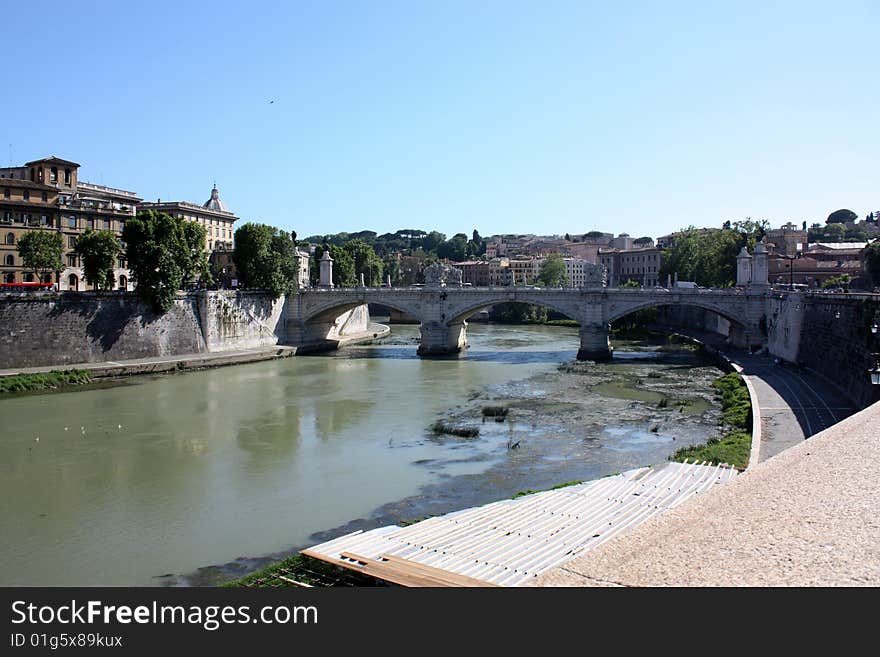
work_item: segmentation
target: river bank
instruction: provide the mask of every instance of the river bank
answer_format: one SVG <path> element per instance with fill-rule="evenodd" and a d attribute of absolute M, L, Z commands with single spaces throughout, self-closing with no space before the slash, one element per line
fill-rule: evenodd
<path fill-rule="evenodd" d="M 612 363 L 563 362 L 554 370 L 480 390 L 470 390 L 466 401 L 428 420 L 479 432 L 473 438 L 430 431 L 427 439 L 447 445 L 459 466 L 482 463 L 488 466 L 483 472 L 444 477 L 440 483 L 423 487 L 418 494 L 379 507 L 372 515 L 311 536 L 309 545 L 355 531 L 395 524 L 402 525 L 428 517 L 511 497 L 528 490 L 545 490 L 567 482 L 589 480 L 668 460 L 676 450 L 720 438 L 721 410 L 711 383 L 724 373 L 692 345 L 671 343 L 656 338 L 648 342 L 619 342 Z M 300 561 L 293 550 L 257 560 L 248 560 L 207 568 L 167 583 L 200 585 L 221 583 L 284 559 L 281 567 L 296 568 Z M 423 468 L 443 467 L 444 463 L 424 461 L 417 464 Z M 503 416 L 492 416 L 500 408 L 507 409 Z"/>

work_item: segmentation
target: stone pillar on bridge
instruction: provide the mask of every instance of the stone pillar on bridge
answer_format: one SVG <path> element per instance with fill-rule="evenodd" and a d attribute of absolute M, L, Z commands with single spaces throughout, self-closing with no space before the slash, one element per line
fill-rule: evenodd
<path fill-rule="evenodd" d="M 578 360 L 606 361 L 611 359 L 613 351 L 610 341 L 610 324 L 583 324 L 580 329 L 580 347 L 577 356 Z"/>
<path fill-rule="evenodd" d="M 421 356 L 427 356 L 448 355 L 458 353 L 467 347 L 466 330 L 467 325 L 464 321 L 448 325 L 442 322 L 423 322 L 420 326 L 421 341 L 417 352 Z"/>
<path fill-rule="evenodd" d="M 319 264 L 320 264 L 320 276 L 319 283 L 321 287 L 330 288 L 334 288 L 332 276 L 333 261 L 329 253 L 329 247 L 324 252 Z"/>

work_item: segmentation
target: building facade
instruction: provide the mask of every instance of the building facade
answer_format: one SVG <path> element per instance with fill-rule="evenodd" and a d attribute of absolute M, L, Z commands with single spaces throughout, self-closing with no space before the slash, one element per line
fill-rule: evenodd
<path fill-rule="evenodd" d="M 3 283 L 33 282 L 34 272 L 25 270 L 15 245 L 18 239 L 28 230 L 55 230 L 63 236 L 62 270 L 53 274 L 44 274 L 42 282 L 57 284 L 58 289 L 79 291 L 86 290 L 81 260 L 74 250 L 76 239 L 88 229 L 113 231 L 119 238 L 126 221 L 135 215 L 137 205 L 141 200 L 134 192 L 78 181 L 79 164 L 53 156 L 29 162 L 23 166 L 0 169 L 0 226 L 1 238 L 0 259 Z M 130 289 L 129 276 L 124 258 L 120 256 L 114 274 L 119 289 Z"/>
<path fill-rule="evenodd" d="M 210 198 L 204 204 L 200 205 L 183 201 L 171 201 L 143 202 L 138 204 L 137 212 L 148 210 L 161 212 L 197 223 L 203 226 L 206 232 L 205 243 L 205 250 L 209 252 L 216 251 L 231 251 L 234 246 L 234 222 L 239 219 L 234 213 L 230 211 L 220 197 L 216 183 L 211 191 Z"/>
<path fill-rule="evenodd" d="M 662 261 L 662 249 L 655 247 L 622 250 L 618 249 L 600 249 L 599 254 L 600 264 L 606 268 L 607 276 L 607 285 L 612 286 L 619 286 L 631 281 L 637 282 L 644 287 L 658 286 Z"/>

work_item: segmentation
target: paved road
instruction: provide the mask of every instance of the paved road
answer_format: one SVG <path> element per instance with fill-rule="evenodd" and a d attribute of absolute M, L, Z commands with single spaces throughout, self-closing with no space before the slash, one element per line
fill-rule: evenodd
<path fill-rule="evenodd" d="M 676 329 L 680 333 L 686 334 L 714 347 L 730 360 L 743 368 L 742 374 L 748 379 L 756 393 L 762 419 L 761 425 L 762 437 L 758 460 L 763 461 L 839 422 L 859 410 L 830 383 L 810 371 L 788 364 L 775 365 L 772 355 L 753 355 L 725 344 L 724 338 L 716 334 L 688 329 L 684 331 Z"/>

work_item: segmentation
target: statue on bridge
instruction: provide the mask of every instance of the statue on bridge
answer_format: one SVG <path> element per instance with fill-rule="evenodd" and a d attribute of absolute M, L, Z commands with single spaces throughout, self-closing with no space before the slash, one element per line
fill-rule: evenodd
<path fill-rule="evenodd" d="M 425 268 L 423 271 L 425 279 L 425 285 L 430 288 L 449 287 L 462 287 L 462 270 L 453 267 L 449 265 L 437 263 Z"/>

